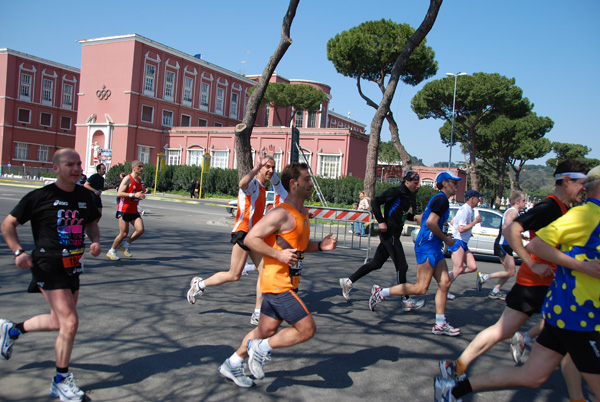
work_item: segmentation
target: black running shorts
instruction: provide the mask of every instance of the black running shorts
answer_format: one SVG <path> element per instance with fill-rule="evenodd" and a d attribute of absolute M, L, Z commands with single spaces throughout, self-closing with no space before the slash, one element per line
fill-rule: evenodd
<path fill-rule="evenodd" d="M 569 353 L 577 369 L 583 373 L 600 374 L 600 333 L 596 331 L 578 331 L 562 329 L 552 326 L 546 322 L 541 333 L 537 338 L 536 342 L 545 347 L 562 355 Z"/>
<path fill-rule="evenodd" d="M 524 286 L 519 284 L 515 284 L 506 297 L 506 303 L 508 307 L 521 312 L 531 317 L 534 314 L 540 313 L 546 294 L 548 290 L 548 286 Z"/>
<path fill-rule="evenodd" d="M 246 251 L 251 251 L 244 243 L 244 238 L 246 237 L 247 233 L 248 232 L 239 231 L 237 232 L 232 232 L 231 234 L 231 238 L 230 242 L 235 245 L 236 244 Z"/>
<path fill-rule="evenodd" d="M 139 218 L 141 218 L 140 214 L 138 212 L 134 213 L 117 212 L 116 217 L 117 219 L 120 218 L 124 220 L 126 222 L 132 222 Z"/>

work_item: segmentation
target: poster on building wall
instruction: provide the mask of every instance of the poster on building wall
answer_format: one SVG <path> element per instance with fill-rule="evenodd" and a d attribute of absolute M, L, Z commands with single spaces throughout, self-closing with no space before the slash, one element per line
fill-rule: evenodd
<path fill-rule="evenodd" d="M 100 162 L 107 164 L 110 164 L 112 159 L 112 150 L 110 149 L 100 149 L 98 150 L 100 158 Z"/>

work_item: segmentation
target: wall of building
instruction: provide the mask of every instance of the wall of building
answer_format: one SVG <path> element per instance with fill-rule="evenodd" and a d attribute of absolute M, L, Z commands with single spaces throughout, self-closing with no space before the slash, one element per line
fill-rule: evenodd
<path fill-rule="evenodd" d="M 80 74 L 78 69 L 8 49 L 0 49 L 0 137 L 1 143 L 0 156 L 2 165 L 41 167 L 51 166 L 52 156 L 56 150 L 63 147 L 72 147 L 75 139 L 75 127 L 78 103 L 76 94 L 79 88 Z M 51 87 L 43 88 L 45 81 L 51 83 Z M 70 87 L 70 95 L 65 97 L 66 88 Z M 29 76 L 28 82 L 22 80 L 23 75 Z M 21 154 L 17 155 L 17 144 L 19 144 Z"/>

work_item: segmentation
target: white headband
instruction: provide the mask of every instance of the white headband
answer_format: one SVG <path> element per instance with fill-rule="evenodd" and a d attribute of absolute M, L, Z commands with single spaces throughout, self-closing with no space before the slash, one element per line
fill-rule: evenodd
<path fill-rule="evenodd" d="M 555 179 L 557 180 L 561 180 L 565 178 L 565 177 L 569 177 L 572 179 L 586 179 L 587 177 L 586 175 L 580 172 L 563 172 L 565 173 L 560 173 L 555 175 Z"/>

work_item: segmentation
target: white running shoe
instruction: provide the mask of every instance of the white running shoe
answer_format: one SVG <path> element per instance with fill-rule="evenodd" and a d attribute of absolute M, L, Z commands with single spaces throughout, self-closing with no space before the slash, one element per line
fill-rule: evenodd
<path fill-rule="evenodd" d="M 260 314 L 261 313 L 253 312 L 251 316 L 250 323 L 252 325 L 253 325 L 257 326 L 259 324 Z"/>
<path fill-rule="evenodd" d="M 448 322 L 445 322 L 442 326 L 435 324 L 432 329 L 432 333 L 434 334 L 441 335 L 456 336 L 461 335 L 461 330 L 457 328 L 452 327 Z"/>
<path fill-rule="evenodd" d="M 243 362 L 239 367 L 232 367 L 229 362 L 229 358 L 219 367 L 219 371 L 222 375 L 231 380 L 240 387 L 246 387 L 244 388 L 252 387 L 254 384 L 253 380 L 249 377 L 245 375 L 244 370 L 244 366 Z"/>
<path fill-rule="evenodd" d="M 402 307 L 403 311 L 407 312 L 413 310 L 419 309 L 423 307 L 425 303 L 424 299 L 412 297 L 408 298 L 405 297 L 402 301 Z"/>
<path fill-rule="evenodd" d="M 353 286 L 349 279 L 350 278 L 340 278 L 339 281 L 340 286 L 342 290 L 342 294 L 344 298 L 346 301 L 350 301 L 350 291 L 352 290 Z"/>
<path fill-rule="evenodd" d="M 5 319 L 0 319 L 0 353 L 3 358 L 7 360 L 11 357 L 13 345 L 18 336 L 12 339 L 9 334 L 10 330 L 14 328 L 15 323 Z"/>
<path fill-rule="evenodd" d="M 511 350 L 513 359 L 515 362 L 515 364 L 519 364 L 522 362 L 522 358 L 524 354 L 525 346 L 524 336 L 522 332 L 517 331 L 511 339 L 511 344 L 510 346 Z"/>
<path fill-rule="evenodd" d="M 435 402 L 461 402 L 463 399 L 456 399 L 452 394 L 452 390 L 456 384 L 456 381 L 452 379 L 448 379 L 440 377 L 436 377 L 434 381 L 434 397 Z"/>
<path fill-rule="evenodd" d="M 448 292 L 447 295 L 447 299 L 450 300 L 454 300 L 456 297 L 456 295 L 450 292 Z"/>
<path fill-rule="evenodd" d="M 369 301 L 369 306 L 371 311 L 375 311 L 375 309 L 376 305 L 380 303 L 381 301 L 385 300 L 385 298 L 381 296 L 382 287 L 375 284 L 374 284 L 372 288 L 371 295 Z"/>
<path fill-rule="evenodd" d="M 56 383 L 54 378 L 52 379 L 51 384 L 50 395 L 55 397 L 59 397 L 62 402 L 80 401 L 84 400 L 85 393 L 79 388 L 75 385 L 75 380 L 71 372 L 67 377 L 63 377 L 59 383 Z"/>
<path fill-rule="evenodd" d="M 251 372 L 255 377 L 256 379 L 260 379 L 264 378 L 264 374 L 263 367 L 265 361 L 271 360 L 270 356 L 270 352 L 264 352 L 259 349 L 259 343 L 263 340 L 259 339 L 248 340 L 248 346 L 247 348 L 249 356 L 248 361 L 248 365 Z"/>
<path fill-rule="evenodd" d="M 476 283 L 476 289 L 477 291 L 481 291 L 482 289 L 482 284 L 486 282 L 484 278 L 483 279 L 483 275 L 481 272 L 477 272 Z"/>
<path fill-rule="evenodd" d="M 200 288 L 199 283 L 203 280 L 201 277 L 195 276 L 197 277 L 193 277 L 190 283 L 190 288 L 187 293 L 187 300 L 191 305 L 195 304 L 196 298 L 197 297 L 202 295 L 204 291 Z"/>
<path fill-rule="evenodd" d="M 131 253 L 129 248 L 130 247 L 126 248 L 121 245 L 119 245 L 119 249 L 123 252 L 126 257 L 132 257 L 132 253 Z"/>
<path fill-rule="evenodd" d="M 109 249 L 109 252 L 107 252 L 106 256 L 110 259 L 114 261 L 119 261 L 120 259 L 121 258 L 117 256 L 116 251 L 112 251 L 112 253 Z"/>

